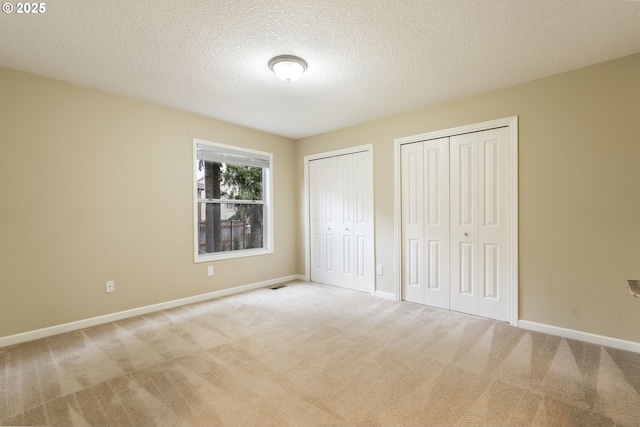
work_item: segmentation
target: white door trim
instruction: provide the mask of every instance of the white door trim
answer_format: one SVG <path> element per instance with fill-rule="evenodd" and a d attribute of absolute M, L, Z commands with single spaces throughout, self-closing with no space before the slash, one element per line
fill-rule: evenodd
<path fill-rule="evenodd" d="M 310 211 L 309 176 L 309 162 L 315 160 L 324 158 L 333 157 L 367 151 L 371 153 L 371 161 L 373 164 L 373 144 L 366 144 L 352 147 L 304 156 L 303 164 L 304 170 L 304 229 L 305 269 L 304 280 L 310 281 L 311 266 Z M 373 227 L 375 220 L 375 213 L 373 210 L 373 194 L 371 200 L 372 224 L 371 235 L 375 242 L 375 235 Z M 371 272 L 372 282 L 370 292 L 375 293 L 375 278 L 374 271 Z M 371 174 L 368 178 L 373 186 L 373 167 L 370 167 Z M 370 265 L 375 265 L 374 259 Z"/>
<path fill-rule="evenodd" d="M 512 202 L 509 210 L 511 218 L 511 256 L 509 261 L 512 274 L 510 309 L 509 323 L 514 326 L 518 326 L 519 311 L 518 313 L 519 300 L 518 291 L 519 287 L 518 252 L 518 115 L 464 126 L 463 126 L 394 139 L 394 246 L 395 258 L 394 263 L 396 277 L 395 282 L 395 301 L 402 301 L 402 268 L 401 215 L 401 159 L 400 146 L 405 144 L 475 132 L 508 126 L 512 143 L 510 171 L 509 177 L 511 197 Z"/>

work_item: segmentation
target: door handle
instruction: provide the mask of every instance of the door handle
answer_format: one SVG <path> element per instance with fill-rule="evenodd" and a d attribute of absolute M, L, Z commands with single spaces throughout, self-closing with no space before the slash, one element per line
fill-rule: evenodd
<path fill-rule="evenodd" d="M 469 233 L 465 232 L 464 235 L 465 237 L 469 237 Z"/>

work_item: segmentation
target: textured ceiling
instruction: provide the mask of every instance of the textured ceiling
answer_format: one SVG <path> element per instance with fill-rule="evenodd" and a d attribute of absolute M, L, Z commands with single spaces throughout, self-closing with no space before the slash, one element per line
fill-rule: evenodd
<path fill-rule="evenodd" d="M 41 15 L 0 14 L 0 65 L 156 103 L 294 138 L 299 138 L 535 79 L 626 55 L 640 52 L 640 1 L 570 0 L 230 0 L 138 0 L 134 1 L 98 0 L 49 0 Z M 310 66 L 297 82 L 286 83 L 276 78 L 267 67 L 268 59 L 281 53 L 302 56 Z"/>

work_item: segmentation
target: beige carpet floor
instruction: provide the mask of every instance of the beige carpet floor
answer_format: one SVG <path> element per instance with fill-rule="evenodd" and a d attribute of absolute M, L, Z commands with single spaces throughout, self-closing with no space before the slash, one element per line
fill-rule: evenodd
<path fill-rule="evenodd" d="M 264 289 L 146 315 L 0 349 L 0 420 L 3 425 L 200 426 L 353 426 L 449 425 L 623 426 L 640 426 L 640 355 L 514 328 L 507 324 L 404 302 L 398 303 L 327 285 L 292 283 L 278 290 Z"/>

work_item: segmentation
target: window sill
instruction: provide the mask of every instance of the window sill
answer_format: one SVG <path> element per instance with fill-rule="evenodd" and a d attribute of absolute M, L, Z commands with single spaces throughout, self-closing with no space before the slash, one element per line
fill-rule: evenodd
<path fill-rule="evenodd" d="M 211 254 L 202 255 L 198 255 L 194 261 L 196 263 L 208 262 L 221 260 L 228 259 L 248 257 L 254 256 L 265 255 L 273 253 L 273 249 L 250 249 L 248 250 L 229 251 Z"/>

